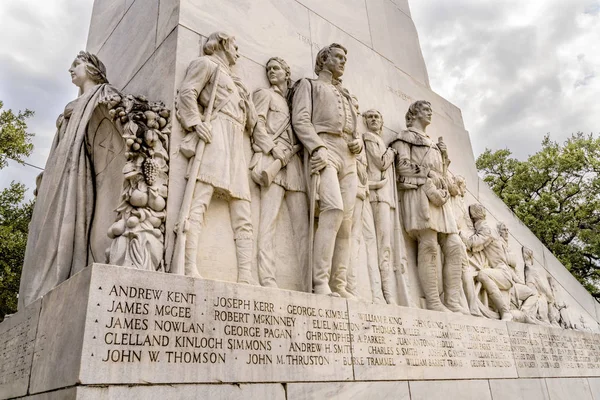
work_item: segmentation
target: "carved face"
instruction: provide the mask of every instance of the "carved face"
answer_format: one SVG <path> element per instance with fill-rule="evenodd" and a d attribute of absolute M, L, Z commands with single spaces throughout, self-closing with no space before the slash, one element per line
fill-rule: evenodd
<path fill-rule="evenodd" d="M 82 87 L 86 81 L 91 80 L 86 70 L 86 65 L 84 61 L 78 58 L 76 58 L 73 62 L 71 66 L 68 70 L 71 76 L 72 82 L 74 84 L 78 87 Z"/>
<path fill-rule="evenodd" d="M 422 104 L 417 115 L 417 119 L 420 120 L 422 125 L 425 126 L 429 125 L 431 123 L 432 115 L 432 111 L 431 106 L 427 104 Z"/>
<path fill-rule="evenodd" d="M 364 116 L 367 127 L 370 131 L 374 132 L 378 132 L 381 130 L 383 121 L 379 113 L 374 112 L 370 112 Z"/>
<path fill-rule="evenodd" d="M 509 231 L 506 225 L 502 224 L 501 223 L 498 227 L 498 231 L 500 236 L 501 237 L 505 240 L 508 240 L 508 237 Z"/>
<path fill-rule="evenodd" d="M 337 48 L 332 48 L 328 57 L 323 66 L 323 69 L 330 71 L 332 74 L 333 78 L 337 79 L 341 77 L 344 73 L 345 65 L 347 59 L 344 50 Z"/>
<path fill-rule="evenodd" d="M 226 43 L 224 51 L 225 51 L 226 58 L 230 66 L 232 66 L 236 64 L 238 57 L 239 59 L 238 47 L 236 42 L 234 38 L 230 38 Z"/>
<path fill-rule="evenodd" d="M 279 85 L 285 83 L 287 79 L 287 73 L 282 67 L 280 63 L 272 59 L 266 66 L 267 74 L 268 79 L 271 85 Z"/>

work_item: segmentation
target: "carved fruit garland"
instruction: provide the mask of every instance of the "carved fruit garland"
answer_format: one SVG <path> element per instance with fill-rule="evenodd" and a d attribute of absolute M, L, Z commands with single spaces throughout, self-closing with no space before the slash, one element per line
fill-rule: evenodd
<path fill-rule="evenodd" d="M 149 103 L 145 98 L 128 95 L 124 98 L 119 106 L 109 111 L 110 115 L 122 125 L 122 133 L 126 146 L 126 163 L 123 170 L 125 180 L 120 204 L 116 210 L 118 214 L 117 220 L 109 229 L 108 235 L 114 239 L 109 250 L 108 262 L 113 264 L 147 270 L 164 270 L 163 254 L 168 174 L 168 151 L 170 128 L 169 120 L 170 112 L 162 103 Z"/>

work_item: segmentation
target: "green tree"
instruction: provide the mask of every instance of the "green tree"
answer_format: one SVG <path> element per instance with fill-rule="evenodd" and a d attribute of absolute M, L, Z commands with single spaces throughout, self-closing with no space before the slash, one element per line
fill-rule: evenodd
<path fill-rule="evenodd" d="M 10 186 L 0 192 L 0 322 L 4 319 L 4 315 L 16 312 L 17 306 L 17 297 L 21 272 L 27 240 L 28 227 L 33 207 L 33 201 L 24 202 L 26 188 L 23 184 L 12 182 Z M 27 132 L 26 120 L 35 114 L 31 110 L 20 111 L 16 114 L 11 110 L 2 110 L 4 102 L 0 101 L 0 169 L 6 167 L 8 158 L 23 163 L 23 159 L 31 154 L 33 147 L 31 140 L 33 134 Z"/>
<path fill-rule="evenodd" d="M 12 182 L 10 186 L 0 192 L 0 309 L 0 322 L 4 319 L 4 315 L 16 312 L 17 308 L 17 296 L 27 240 L 28 228 L 33 209 L 33 201 L 24 202 L 26 188 L 23 184 Z"/>
<path fill-rule="evenodd" d="M 33 134 L 26 132 L 27 127 L 26 119 L 32 117 L 34 112 L 30 110 L 20 111 L 16 114 L 10 109 L 6 110 L 2 110 L 4 102 L 0 101 L 0 169 L 7 166 L 7 158 L 23 163 L 23 157 L 29 156 L 33 149 L 33 145 L 31 141 Z"/>
<path fill-rule="evenodd" d="M 492 152 L 489 148 L 477 158 L 476 166 L 492 189 L 517 216 L 586 288 L 596 299 L 600 299 L 600 138 L 580 133 L 572 135 L 564 144 L 555 143 L 547 136 L 542 140 L 542 149 L 524 161 L 513 158 L 510 151 L 505 149 Z"/>

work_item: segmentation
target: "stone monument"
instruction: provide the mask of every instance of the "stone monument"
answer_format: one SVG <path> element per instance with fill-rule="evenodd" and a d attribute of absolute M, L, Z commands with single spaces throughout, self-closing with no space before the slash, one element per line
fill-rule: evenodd
<path fill-rule="evenodd" d="M 40 183 L 21 284 L 19 311 L 0 324 L 0 398 L 44 399 L 256 398 L 281 399 L 363 398 L 447 399 L 452 397 L 486 399 L 522 398 L 589 399 L 600 394 L 600 306 L 478 177 L 469 139 L 459 109 L 432 92 L 407 0 L 277 0 L 137 0 L 121 1 L 95 0 L 87 47 L 69 69 L 80 94 L 59 119 L 56 139 Z"/>

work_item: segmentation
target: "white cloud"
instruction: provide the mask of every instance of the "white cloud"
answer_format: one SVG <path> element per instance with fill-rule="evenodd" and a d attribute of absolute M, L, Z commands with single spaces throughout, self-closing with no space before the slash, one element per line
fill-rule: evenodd
<path fill-rule="evenodd" d="M 4 103 L 4 108 L 16 110 L 28 108 L 35 111 L 35 116 L 28 121 L 29 131 L 35 133 L 33 155 L 26 161 L 35 165 L 44 166 L 55 131 L 55 121 L 68 102 L 76 97 L 77 89 L 71 84 L 68 69 L 73 59 L 79 51 L 85 49 L 92 8 L 93 0 L 1 0 L 0 5 L 0 36 L 3 42 L 0 51 L 0 98 Z M 0 188 L 7 186 L 13 180 L 20 181 L 32 188 L 39 170 L 9 161 L 9 167 L 0 171 Z"/>
<path fill-rule="evenodd" d="M 470 132 L 475 154 L 479 154 L 487 147 L 493 149 L 508 148 L 517 156 L 522 158 L 537 151 L 544 135 L 550 132 L 552 139 L 561 141 L 576 131 L 599 133 L 600 129 L 600 102 L 596 101 L 600 86 L 600 43 L 600 2 L 596 0 L 532 0 L 528 1 L 436 0 L 419 0 L 410 2 L 413 18 L 417 27 L 432 86 L 435 91 L 462 109 L 466 127 Z"/>

